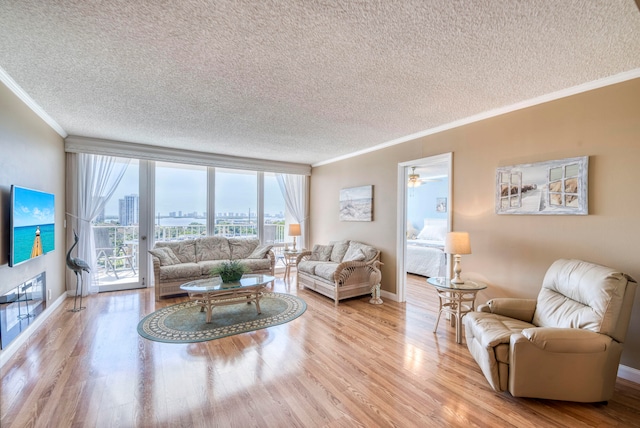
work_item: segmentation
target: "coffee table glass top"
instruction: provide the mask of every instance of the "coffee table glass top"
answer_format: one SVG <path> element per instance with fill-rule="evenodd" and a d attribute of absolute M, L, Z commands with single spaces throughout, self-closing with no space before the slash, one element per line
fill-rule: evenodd
<path fill-rule="evenodd" d="M 269 275 L 259 274 L 244 274 L 240 281 L 223 283 L 219 276 L 208 278 L 191 281 L 181 285 L 180 288 L 185 291 L 190 292 L 212 292 L 222 290 L 247 287 L 252 287 L 266 284 L 275 280 L 275 277 Z"/>
<path fill-rule="evenodd" d="M 487 288 L 487 285 L 481 282 L 469 280 L 465 280 L 465 282 L 460 284 L 455 284 L 451 282 L 450 278 L 444 277 L 432 277 L 427 279 L 427 282 L 433 286 L 441 289 L 452 290 L 452 291 L 459 290 L 479 291 Z"/>

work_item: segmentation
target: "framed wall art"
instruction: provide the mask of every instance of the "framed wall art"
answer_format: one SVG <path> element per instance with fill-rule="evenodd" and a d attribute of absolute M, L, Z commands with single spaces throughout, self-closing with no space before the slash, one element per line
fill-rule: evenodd
<path fill-rule="evenodd" d="M 495 209 L 497 214 L 582 215 L 588 215 L 588 156 L 503 167 L 497 168 L 496 177 L 496 196 Z"/>
<path fill-rule="evenodd" d="M 340 221 L 372 221 L 373 217 L 373 185 L 366 185 L 363 186 L 341 189 L 339 202 L 340 210 L 339 217 Z"/>

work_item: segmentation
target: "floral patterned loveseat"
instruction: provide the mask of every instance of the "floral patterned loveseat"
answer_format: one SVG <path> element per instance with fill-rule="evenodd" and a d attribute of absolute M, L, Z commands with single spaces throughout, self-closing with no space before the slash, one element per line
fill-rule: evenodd
<path fill-rule="evenodd" d="M 336 305 L 343 299 L 370 294 L 374 286 L 379 286 L 381 274 L 380 269 L 380 251 L 372 246 L 356 241 L 345 240 L 332 242 L 327 245 L 314 245 L 313 250 L 301 253 L 296 259 L 297 271 L 297 285 L 311 289 L 333 299 Z"/>
<path fill-rule="evenodd" d="M 275 255 L 271 249 L 271 245 L 260 245 L 259 239 L 235 238 L 229 238 L 217 236 L 211 236 L 189 240 L 157 242 L 153 249 L 149 251 L 152 256 L 154 271 L 155 291 L 156 301 L 162 297 L 185 293 L 179 287 L 183 284 L 190 281 L 209 277 L 212 268 L 230 260 L 238 260 L 248 267 L 251 273 L 260 273 L 273 275 L 275 263 Z"/>

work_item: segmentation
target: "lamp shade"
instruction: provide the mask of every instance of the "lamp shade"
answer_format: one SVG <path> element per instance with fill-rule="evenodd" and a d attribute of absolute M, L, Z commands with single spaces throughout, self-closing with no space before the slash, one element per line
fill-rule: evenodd
<path fill-rule="evenodd" d="M 288 233 L 289 236 L 301 236 L 301 229 L 300 224 L 289 224 L 289 228 Z"/>
<path fill-rule="evenodd" d="M 452 254 L 471 254 L 470 240 L 468 232 L 449 232 L 446 237 L 445 244 L 445 253 Z"/>

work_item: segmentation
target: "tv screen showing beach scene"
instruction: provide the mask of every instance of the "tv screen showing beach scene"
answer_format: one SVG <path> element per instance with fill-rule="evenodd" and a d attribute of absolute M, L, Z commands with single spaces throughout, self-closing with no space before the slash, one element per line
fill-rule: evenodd
<path fill-rule="evenodd" d="M 10 243 L 10 250 L 9 265 L 14 266 L 54 250 L 55 240 L 54 220 L 55 214 L 53 194 L 20 187 L 14 185 L 11 189 Z"/>

